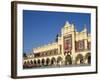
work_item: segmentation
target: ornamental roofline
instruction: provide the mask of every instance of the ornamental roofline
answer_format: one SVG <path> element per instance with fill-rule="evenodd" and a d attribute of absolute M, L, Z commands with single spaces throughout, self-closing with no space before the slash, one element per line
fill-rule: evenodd
<path fill-rule="evenodd" d="M 57 45 L 59 43 L 55 42 L 53 42 L 51 43 L 46 44 L 36 47 L 37 48 L 33 48 L 33 50 L 45 47 L 53 45 Z"/>

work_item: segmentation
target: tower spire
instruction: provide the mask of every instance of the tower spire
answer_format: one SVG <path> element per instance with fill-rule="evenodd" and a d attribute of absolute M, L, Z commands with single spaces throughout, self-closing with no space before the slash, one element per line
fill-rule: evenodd
<path fill-rule="evenodd" d="M 70 24 L 67 20 L 64 27 L 66 27 L 70 26 Z"/>
<path fill-rule="evenodd" d="M 86 24 L 84 24 L 84 30 L 86 33 L 87 29 Z"/>
<path fill-rule="evenodd" d="M 66 25 L 69 25 L 69 23 L 70 22 L 66 21 Z"/>

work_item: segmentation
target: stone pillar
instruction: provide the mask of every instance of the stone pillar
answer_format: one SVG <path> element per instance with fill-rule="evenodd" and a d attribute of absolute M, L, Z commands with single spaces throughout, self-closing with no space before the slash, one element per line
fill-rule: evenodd
<path fill-rule="evenodd" d="M 87 37 L 87 33 L 84 33 L 85 37 L 84 44 L 84 49 L 87 50 L 88 48 L 88 42 Z"/>
<path fill-rule="evenodd" d="M 83 41 L 84 39 L 84 49 L 87 50 L 88 42 L 87 40 L 88 36 L 87 38 L 87 33 L 86 24 L 84 27 L 83 33 L 84 37 Z"/>
<path fill-rule="evenodd" d="M 72 35 L 72 52 L 71 50 L 72 58 L 72 64 L 75 64 L 75 32 L 73 30 Z"/>

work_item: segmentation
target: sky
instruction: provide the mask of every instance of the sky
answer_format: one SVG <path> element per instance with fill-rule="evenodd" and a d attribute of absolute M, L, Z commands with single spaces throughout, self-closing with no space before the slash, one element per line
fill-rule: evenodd
<path fill-rule="evenodd" d="M 69 21 L 69 23 L 74 23 L 75 27 L 78 30 L 76 31 L 81 31 L 84 27 L 85 24 L 87 28 L 89 33 L 91 32 L 90 30 L 91 22 L 90 24 L 91 20 L 90 22 L 91 18 L 91 14 L 87 13 L 79 13 L 63 12 L 57 12 L 45 11 L 41 11 L 27 10 L 23 10 L 23 49 L 24 47 L 23 52 L 24 52 L 28 54 L 28 53 L 32 52 L 32 49 L 38 47 L 49 43 L 54 42 L 55 39 L 57 34 L 60 33 L 62 27 L 65 25 L 66 21 Z"/>

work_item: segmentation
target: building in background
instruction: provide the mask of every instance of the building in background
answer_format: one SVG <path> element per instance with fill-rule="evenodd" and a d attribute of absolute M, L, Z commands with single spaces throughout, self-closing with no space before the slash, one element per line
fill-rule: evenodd
<path fill-rule="evenodd" d="M 68 23 L 70 22 L 66 22 L 64 26 L 63 28 L 62 26 L 61 32 L 57 37 L 55 41 L 56 42 L 51 43 L 35 48 L 33 48 L 33 52 L 29 55 L 26 56 L 28 57 L 24 57 L 23 64 L 23 68 L 27 68 L 40 67 L 48 66 L 52 67 L 57 66 L 78 65 L 91 64 L 91 36 L 88 32 L 86 26 L 83 26 L 83 30 L 80 32 L 79 32 L 75 29 L 75 25 L 73 24 Z"/>

